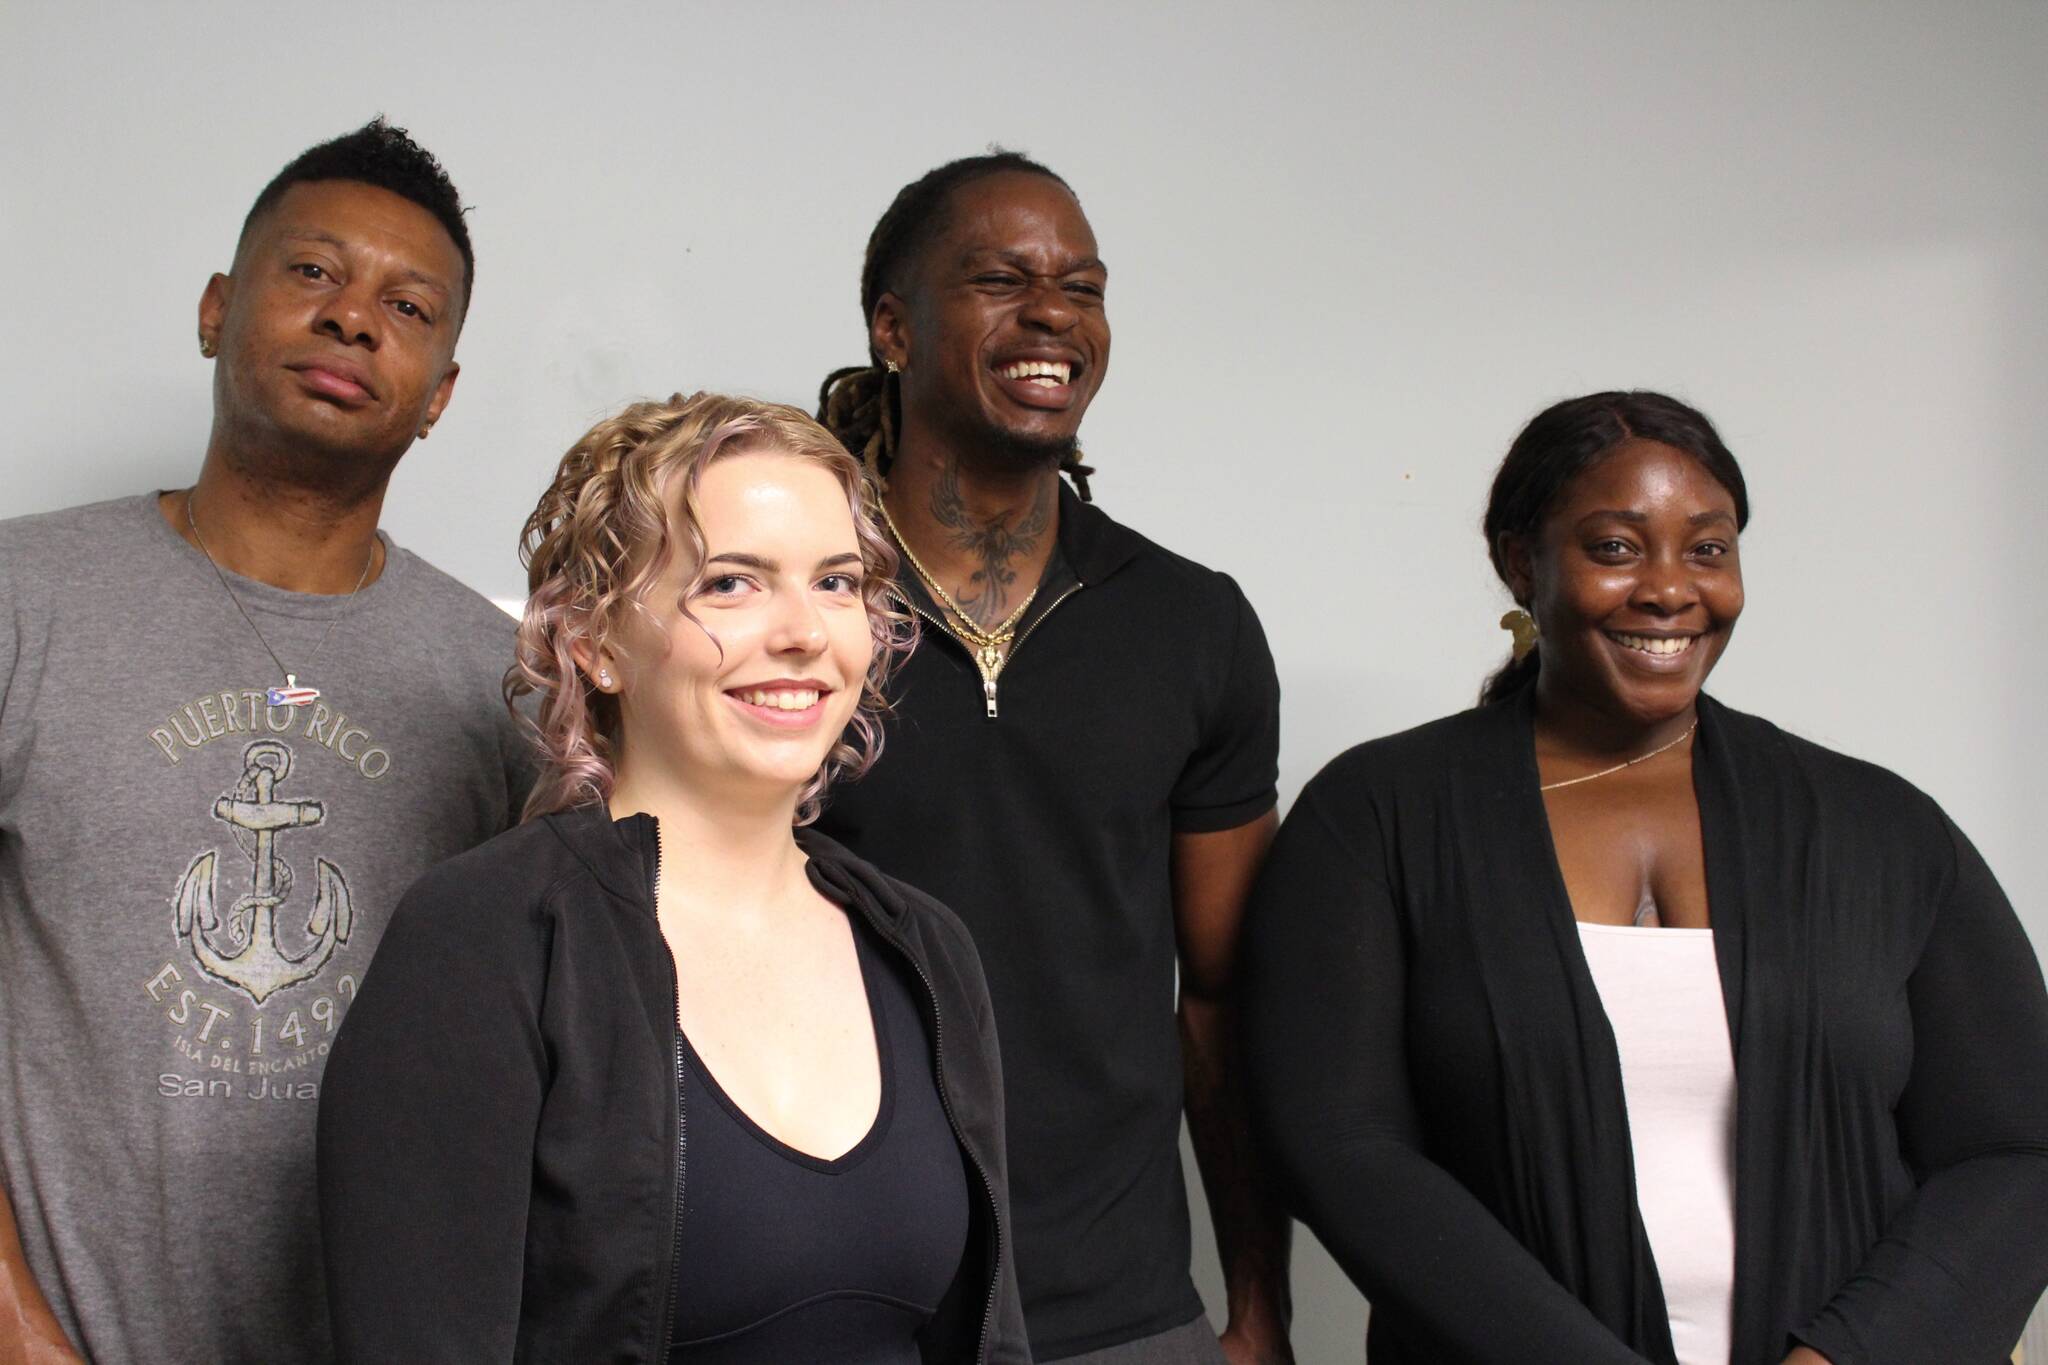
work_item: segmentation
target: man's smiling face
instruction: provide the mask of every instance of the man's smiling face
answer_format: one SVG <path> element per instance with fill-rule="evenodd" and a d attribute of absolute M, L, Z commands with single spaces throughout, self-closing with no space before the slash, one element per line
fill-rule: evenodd
<path fill-rule="evenodd" d="M 910 299 L 887 294 L 881 309 L 894 309 L 901 328 L 877 327 L 879 350 L 899 349 L 906 425 L 924 424 L 957 440 L 1035 461 L 1058 458 L 1075 446 L 1081 421 L 1107 370 L 1111 337 L 1105 306 L 1107 275 L 1088 222 L 1073 194 L 1055 179 L 1025 172 L 1003 172 L 961 185 L 949 196 L 945 228 L 911 267 Z"/>

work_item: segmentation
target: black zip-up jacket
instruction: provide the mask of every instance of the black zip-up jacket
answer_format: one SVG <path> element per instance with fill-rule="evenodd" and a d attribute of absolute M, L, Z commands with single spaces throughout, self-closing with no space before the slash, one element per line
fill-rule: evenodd
<path fill-rule="evenodd" d="M 680 1074 L 674 963 L 653 911 L 659 841 L 652 816 L 614 820 L 595 804 L 531 821 L 431 870 L 403 897 L 329 1056 L 318 1118 L 318 1183 L 334 1337 L 344 1362 L 659 1362 L 667 1358 L 675 1306 L 677 1218 L 689 1172 L 678 1107 Z M 1010 1245 L 1000 1063 L 986 986 L 971 938 L 951 912 L 811 831 L 797 831 L 814 885 L 858 914 L 915 969 L 932 1015 L 939 1093 L 969 1167 L 973 1214 L 964 1264 L 920 1343 L 926 1362 L 1029 1362 Z"/>

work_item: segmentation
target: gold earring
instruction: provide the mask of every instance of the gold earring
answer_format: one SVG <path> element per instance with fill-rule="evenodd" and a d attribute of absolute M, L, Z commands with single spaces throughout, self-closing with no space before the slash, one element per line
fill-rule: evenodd
<path fill-rule="evenodd" d="M 198 337 L 200 354 L 205 358 L 210 359 L 216 356 L 216 345 L 202 332 Z"/>
<path fill-rule="evenodd" d="M 433 423 L 429 422 L 422 426 L 418 433 L 418 439 L 423 440 L 429 438 Z"/>
<path fill-rule="evenodd" d="M 900 374 L 901 370 L 897 362 L 892 359 L 885 360 L 884 367 L 887 373 L 892 374 Z"/>
<path fill-rule="evenodd" d="M 1525 610 L 1517 608 L 1506 613 L 1500 618 L 1499 626 L 1512 634 L 1512 660 L 1519 664 L 1537 645 L 1539 631 L 1534 618 Z"/>

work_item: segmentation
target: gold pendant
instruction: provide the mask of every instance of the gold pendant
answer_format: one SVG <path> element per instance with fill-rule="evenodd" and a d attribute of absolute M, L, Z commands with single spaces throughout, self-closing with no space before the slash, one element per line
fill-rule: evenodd
<path fill-rule="evenodd" d="M 1003 663 L 1002 642 L 989 641 L 980 644 L 975 657 L 983 679 L 985 710 L 988 719 L 996 719 L 998 714 L 997 697 L 997 679 Z"/>

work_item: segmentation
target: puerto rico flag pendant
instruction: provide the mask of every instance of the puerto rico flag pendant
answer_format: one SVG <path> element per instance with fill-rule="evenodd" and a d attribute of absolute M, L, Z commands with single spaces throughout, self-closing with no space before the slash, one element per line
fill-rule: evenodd
<path fill-rule="evenodd" d="M 268 705 L 300 707 L 315 701 L 322 695 L 317 688 L 298 686 L 295 674 L 288 674 L 284 687 L 269 687 L 266 696 Z"/>

